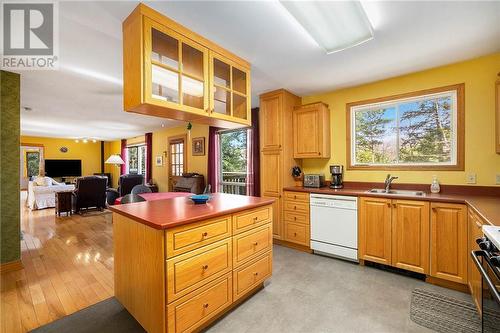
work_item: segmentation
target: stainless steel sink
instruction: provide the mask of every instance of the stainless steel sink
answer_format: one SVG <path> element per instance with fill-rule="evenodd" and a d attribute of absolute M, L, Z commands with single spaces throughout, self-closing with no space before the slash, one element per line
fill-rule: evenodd
<path fill-rule="evenodd" d="M 373 193 L 382 194 L 392 195 L 409 196 L 416 196 L 421 197 L 425 196 L 425 192 L 421 191 L 405 190 L 391 190 L 387 191 L 384 189 L 372 189 L 365 192 L 369 193 Z"/>

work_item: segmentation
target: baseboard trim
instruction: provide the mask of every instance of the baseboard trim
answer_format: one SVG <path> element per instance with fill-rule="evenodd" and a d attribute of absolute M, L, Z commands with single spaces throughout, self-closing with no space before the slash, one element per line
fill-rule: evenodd
<path fill-rule="evenodd" d="M 0 266 L 0 272 L 1 274 L 10 272 L 22 269 L 24 267 L 21 260 L 17 260 L 17 261 L 8 262 L 6 263 L 2 263 Z"/>
<path fill-rule="evenodd" d="M 470 291 L 467 284 L 463 284 L 438 278 L 433 277 L 429 276 L 426 276 L 425 282 L 432 284 L 450 289 L 458 290 L 459 291 L 470 294 Z"/>
<path fill-rule="evenodd" d="M 312 253 L 312 250 L 307 246 L 297 244 L 283 240 L 277 239 L 273 239 L 273 244 L 279 245 L 287 247 L 298 250 L 303 252 Z"/>

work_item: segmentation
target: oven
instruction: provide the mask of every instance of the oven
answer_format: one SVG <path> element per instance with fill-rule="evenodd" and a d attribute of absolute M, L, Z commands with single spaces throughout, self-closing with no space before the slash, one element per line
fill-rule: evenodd
<path fill-rule="evenodd" d="M 478 250 L 471 253 L 474 262 L 482 277 L 480 303 L 482 315 L 482 332 L 487 333 L 500 333 L 500 253 L 486 250 Z"/>

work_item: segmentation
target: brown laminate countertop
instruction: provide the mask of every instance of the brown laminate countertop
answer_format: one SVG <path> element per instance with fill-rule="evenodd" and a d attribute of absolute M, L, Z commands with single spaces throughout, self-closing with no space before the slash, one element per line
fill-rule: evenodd
<path fill-rule="evenodd" d="M 351 188 L 347 187 L 342 189 L 330 189 L 329 187 L 315 188 L 293 187 L 285 187 L 284 191 L 293 191 L 323 194 L 337 195 L 375 197 L 382 197 L 394 199 L 419 200 L 440 202 L 459 203 L 466 204 L 472 209 L 486 222 L 493 225 L 500 226 L 500 196 L 471 195 L 465 194 L 446 193 L 440 194 L 426 193 L 426 195 L 421 197 L 417 196 L 389 195 L 381 193 L 366 193 L 371 188 Z"/>
<path fill-rule="evenodd" d="M 169 199 L 148 201 L 111 206 L 108 208 L 115 213 L 123 215 L 141 223 L 156 229 L 164 229 L 220 216 L 266 205 L 274 203 L 274 199 L 248 196 L 236 195 L 220 193 L 215 193 L 207 204 L 195 204 L 187 197 L 178 197 Z"/>

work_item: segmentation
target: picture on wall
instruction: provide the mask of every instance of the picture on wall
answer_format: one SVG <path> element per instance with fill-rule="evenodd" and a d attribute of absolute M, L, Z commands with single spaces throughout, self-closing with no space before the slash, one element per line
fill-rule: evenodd
<path fill-rule="evenodd" d="M 155 161 L 155 165 L 158 166 L 163 166 L 163 159 L 161 155 L 160 156 L 156 156 Z"/>
<path fill-rule="evenodd" d="M 205 154 L 205 137 L 196 137 L 198 138 L 193 138 L 192 143 L 192 155 L 195 156 L 204 156 Z"/>

